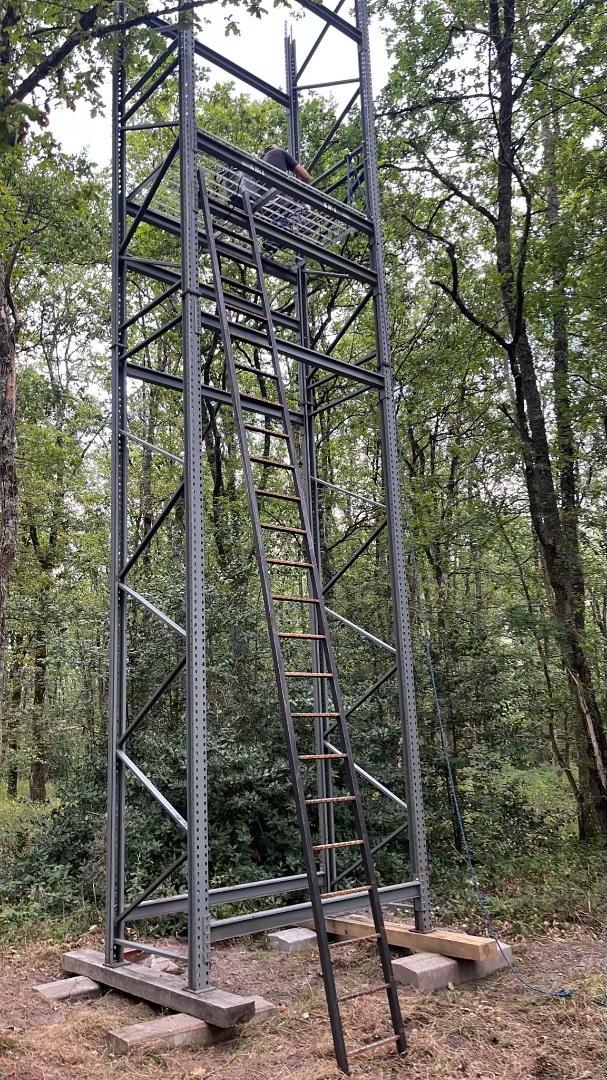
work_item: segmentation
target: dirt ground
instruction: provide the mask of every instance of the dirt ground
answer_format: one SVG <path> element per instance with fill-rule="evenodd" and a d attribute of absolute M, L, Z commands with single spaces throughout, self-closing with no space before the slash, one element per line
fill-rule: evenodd
<path fill-rule="evenodd" d="M 203 1049 L 141 1052 L 128 1058 L 108 1056 L 104 1039 L 106 1031 L 159 1015 L 153 1008 L 110 991 L 97 1000 L 50 1005 L 32 989 L 35 984 L 61 977 L 60 956 L 66 947 L 39 945 L 5 951 L 0 960 L 0 1078 L 7 1080 L 274 1080 L 337 1080 L 318 961 L 313 951 L 288 956 L 268 949 L 260 938 L 214 948 L 213 983 L 235 992 L 260 994 L 279 1006 L 273 1020 L 246 1031 L 236 1042 Z M 515 960 L 522 974 L 539 986 L 574 990 L 570 1001 L 545 997 L 525 991 L 508 972 L 458 989 L 429 993 L 400 988 L 409 1046 L 404 1060 L 381 1051 L 355 1059 L 351 1076 L 386 1080 L 403 1076 L 403 1080 L 592 1080 L 605 1076 L 605 1009 L 592 1000 L 605 994 L 605 945 L 589 937 L 556 938 L 548 936 L 515 944 Z M 385 997 L 363 997 L 345 1007 L 347 1043 L 350 1047 L 387 1034 Z M 341 949 L 335 967 L 340 992 L 378 981 L 368 944 L 361 943 Z M 101 941 L 92 933 L 68 946 L 101 948 Z"/>

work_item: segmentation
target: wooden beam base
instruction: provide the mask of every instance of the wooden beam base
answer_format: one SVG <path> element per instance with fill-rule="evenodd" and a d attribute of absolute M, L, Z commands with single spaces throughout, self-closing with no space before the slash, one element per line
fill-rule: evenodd
<path fill-rule="evenodd" d="M 183 977 L 157 971 L 127 962 L 109 966 L 105 964 L 103 954 L 94 950 L 80 949 L 64 954 L 62 960 L 64 970 L 93 979 L 97 982 L 142 1000 L 149 1001 L 178 1013 L 183 1013 L 220 1028 L 230 1028 L 250 1020 L 255 1012 L 255 996 L 244 998 L 215 988 L 199 992 L 190 991 Z"/>
<path fill-rule="evenodd" d="M 453 958 L 480 962 L 492 959 L 499 955 L 494 939 L 442 929 L 438 929 L 423 933 L 401 924 L 385 923 L 388 942 L 392 946 L 407 949 L 414 952 L 436 953 Z M 363 918 L 341 917 L 325 917 L 327 931 L 344 939 L 353 939 L 374 933 L 374 926 L 371 920 Z"/>

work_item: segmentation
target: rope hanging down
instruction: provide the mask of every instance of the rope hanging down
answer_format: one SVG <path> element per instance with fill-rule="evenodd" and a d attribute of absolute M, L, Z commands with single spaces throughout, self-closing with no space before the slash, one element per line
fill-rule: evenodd
<path fill-rule="evenodd" d="M 512 975 L 527 989 L 544 996 L 565 999 L 573 997 L 571 989 L 547 990 L 536 986 L 527 981 L 516 969 L 502 947 L 486 904 L 485 898 L 479 883 L 467 837 L 455 784 L 440 702 L 431 648 L 430 636 L 421 586 L 413 536 L 410 503 L 408 495 L 404 461 L 398 435 L 398 456 L 411 560 L 416 594 L 420 613 L 424 643 L 442 749 L 445 759 L 450 793 L 462 842 L 463 852 L 473 886 L 482 915 L 490 935 L 493 939 Z"/>

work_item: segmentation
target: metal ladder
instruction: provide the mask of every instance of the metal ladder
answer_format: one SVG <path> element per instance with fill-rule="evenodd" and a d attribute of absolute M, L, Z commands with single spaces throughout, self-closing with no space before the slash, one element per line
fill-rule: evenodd
<path fill-rule="evenodd" d="M 254 295 L 259 309 L 252 315 L 250 303 L 239 309 L 232 295 L 224 296 L 224 282 L 233 288 L 237 283 L 223 276 L 215 235 L 226 231 L 220 224 L 216 227 L 202 168 L 199 172 L 199 203 L 202 210 L 217 300 L 217 310 L 224 346 L 225 360 L 243 466 L 255 546 L 298 819 L 336 1060 L 341 1070 L 349 1076 L 349 1058 L 391 1043 L 401 1055 L 406 1050 L 406 1039 L 356 774 L 313 540 L 284 384 L 252 206 L 248 192 L 243 185 L 240 192 L 249 236 L 237 236 L 252 248 L 241 261 L 256 270 L 257 288 L 239 282 L 241 288 Z M 380 984 L 339 996 L 336 988 L 331 948 L 344 942 L 329 943 L 323 912 L 323 898 L 367 891 L 376 933 L 357 940 L 373 940 L 377 945 L 383 980 Z M 346 1050 L 339 1003 L 382 991 L 387 995 L 393 1035 Z M 358 847 L 366 885 L 359 888 L 321 893 L 316 859 L 323 851 Z M 238 337 L 238 324 L 229 322 L 228 309 L 242 311 L 264 326 L 272 370 L 265 371 L 235 361 L 233 343 Z M 314 844 L 308 809 L 324 802 L 348 804 L 352 809 L 354 839 L 322 844 Z M 335 721 L 341 750 L 334 753 L 301 753 L 294 724 L 320 716 L 330 717 Z M 274 404 L 279 410 L 280 427 L 245 422 L 244 412 L 256 412 L 255 399 L 239 388 L 238 371 L 248 372 L 275 385 L 278 399 L 258 398 L 258 405 Z M 342 784 L 349 793 L 324 799 L 306 798 L 301 768 L 320 760 L 343 769 Z M 289 684 L 300 679 L 325 680 L 327 698 L 333 701 L 332 712 L 292 712 Z M 323 671 L 286 671 L 282 642 L 295 639 L 315 643 L 324 655 Z M 277 605 L 306 604 L 314 607 L 316 633 L 298 633 L 278 630 Z M 272 570 L 287 567 L 306 573 L 308 593 L 301 595 L 277 592 L 272 584 Z M 277 558 L 266 555 L 264 532 L 292 538 L 303 545 L 303 558 Z M 282 502 L 297 514 L 298 526 L 261 521 L 260 500 L 264 507 L 268 500 Z M 259 487 L 254 475 L 254 466 L 288 476 L 292 491 Z M 249 436 L 261 435 L 271 444 L 286 448 L 288 460 L 264 457 L 250 451 Z"/>

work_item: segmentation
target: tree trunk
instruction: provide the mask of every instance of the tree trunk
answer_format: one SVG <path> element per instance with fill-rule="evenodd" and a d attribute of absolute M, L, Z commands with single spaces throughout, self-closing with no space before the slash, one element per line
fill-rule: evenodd
<path fill-rule="evenodd" d="M 46 802 L 47 761 L 46 759 L 45 710 L 47 655 L 46 625 L 43 618 L 37 622 L 34 649 L 34 683 L 32 728 L 31 732 L 33 753 L 31 762 L 29 786 L 30 790 L 30 799 L 34 802 Z M 46 610 L 43 604 L 42 611 Z"/>
<path fill-rule="evenodd" d="M 6 617 L 9 575 L 17 548 L 18 514 L 18 493 L 15 460 L 16 438 L 16 422 L 15 409 L 16 387 L 15 352 L 17 326 L 10 309 L 6 265 L 0 261 L 0 718 L 2 714 L 6 645 Z M 0 749 L 2 742 L 2 729 L 0 724 Z"/>
<path fill-rule="evenodd" d="M 499 144 L 498 167 L 498 213 L 496 227 L 496 254 L 502 301 L 512 338 L 509 357 L 515 389 L 516 418 L 532 521 L 541 549 L 553 596 L 560 651 L 573 688 L 580 718 L 578 757 L 580 768 L 588 777 L 590 800 L 586 807 L 585 833 L 590 835 L 596 822 L 607 836 L 607 742 L 583 644 L 585 589 L 579 546 L 576 501 L 575 449 L 568 396 L 568 349 L 562 276 L 555 281 L 554 362 L 555 413 L 560 474 L 561 504 L 557 497 L 545 420 L 532 349 L 525 324 L 521 302 L 523 283 L 524 249 L 519 246 L 519 265 L 515 273 L 512 255 L 513 178 L 517 173 L 512 136 L 512 45 L 515 20 L 515 0 L 504 0 L 503 33 L 497 0 L 490 0 L 490 33 L 496 49 L 500 91 L 497 124 Z M 549 228 L 555 219 L 554 188 L 550 197 Z"/>
<path fill-rule="evenodd" d="M 17 634 L 13 649 L 13 657 L 11 669 L 11 708 L 6 720 L 7 770 L 7 798 L 12 799 L 17 798 L 19 777 L 18 764 L 18 717 L 23 698 L 23 665 L 25 654 L 22 635 Z"/>

